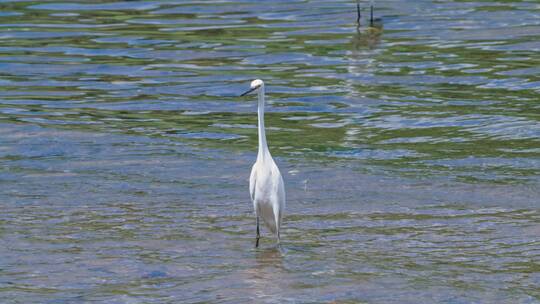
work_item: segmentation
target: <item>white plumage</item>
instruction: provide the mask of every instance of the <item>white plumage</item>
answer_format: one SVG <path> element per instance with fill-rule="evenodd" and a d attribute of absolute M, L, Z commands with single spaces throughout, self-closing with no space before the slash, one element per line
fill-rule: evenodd
<path fill-rule="evenodd" d="M 252 168 L 250 179 L 250 193 L 257 219 L 257 227 L 256 248 L 258 245 L 260 236 L 259 229 L 259 218 L 262 218 L 264 223 L 277 238 L 278 244 L 280 240 L 280 228 L 285 206 L 285 196 L 284 183 L 281 174 L 270 153 L 267 146 L 265 133 L 264 120 L 265 86 L 262 80 L 257 79 L 251 82 L 250 90 L 243 94 L 242 96 L 254 91 L 258 93 L 258 131 L 259 143 L 257 159 Z"/>

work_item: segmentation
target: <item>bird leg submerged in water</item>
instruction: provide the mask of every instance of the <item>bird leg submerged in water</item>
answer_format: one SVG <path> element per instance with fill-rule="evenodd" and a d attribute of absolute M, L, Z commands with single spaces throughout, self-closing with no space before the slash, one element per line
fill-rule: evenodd
<path fill-rule="evenodd" d="M 374 25 L 373 10 L 373 5 L 371 5 L 370 8 L 370 27 L 373 27 Z"/>
<path fill-rule="evenodd" d="M 256 220 L 256 240 L 255 247 L 257 248 L 259 245 L 260 234 L 259 225 L 259 218 L 257 215 Z"/>
<path fill-rule="evenodd" d="M 377 25 L 375 23 L 381 20 L 379 19 L 375 19 L 374 16 L 374 12 L 373 1 L 370 1 L 370 13 L 369 26 L 372 27 L 376 27 Z M 357 7 L 356 5 L 357 11 L 357 27 L 359 28 L 361 24 L 361 17 L 360 0 L 357 0 Z"/>
<path fill-rule="evenodd" d="M 361 23 L 360 24 L 361 18 L 361 12 L 360 7 L 359 0 L 357 0 L 357 26 L 359 27 Z"/>

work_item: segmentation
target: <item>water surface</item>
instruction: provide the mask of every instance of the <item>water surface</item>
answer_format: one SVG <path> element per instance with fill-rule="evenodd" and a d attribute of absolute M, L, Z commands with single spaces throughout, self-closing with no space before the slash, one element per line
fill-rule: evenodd
<path fill-rule="evenodd" d="M 98 302 L 117 303 L 435 303 L 540 303 L 540 268 L 540 103 L 540 8 L 535 1 L 377 1 L 375 12 L 384 25 L 378 29 L 356 28 L 355 1 L 125 1 L 64 2 L 0 0 L 0 205 L 0 300 L 5 303 L 35 302 L 56 303 Z M 266 119 L 268 142 L 287 183 L 288 204 L 281 251 L 263 229 L 262 249 L 254 250 L 254 221 L 247 189 L 250 168 L 257 151 L 255 96 L 238 98 L 254 77 L 266 80 L 268 98 Z M 364 17 L 368 15 L 367 1 L 362 3 Z"/>

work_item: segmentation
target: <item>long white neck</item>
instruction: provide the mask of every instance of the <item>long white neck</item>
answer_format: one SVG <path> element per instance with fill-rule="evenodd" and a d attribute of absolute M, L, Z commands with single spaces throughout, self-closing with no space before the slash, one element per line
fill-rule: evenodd
<path fill-rule="evenodd" d="M 265 132 L 264 115 L 265 93 L 264 86 L 258 91 L 258 137 L 259 141 L 258 154 L 257 159 L 264 159 L 265 157 L 270 155 L 267 144 Z"/>

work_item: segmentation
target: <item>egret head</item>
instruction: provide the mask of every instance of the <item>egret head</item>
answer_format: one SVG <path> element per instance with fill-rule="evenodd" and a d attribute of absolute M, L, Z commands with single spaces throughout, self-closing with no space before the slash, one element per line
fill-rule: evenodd
<path fill-rule="evenodd" d="M 250 85 L 250 89 L 244 93 L 239 96 L 244 96 L 254 91 L 258 93 L 260 89 L 264 88 L 264 83 L 262 80 L 258 79 L 254 80 L 253 80 Z"/>

